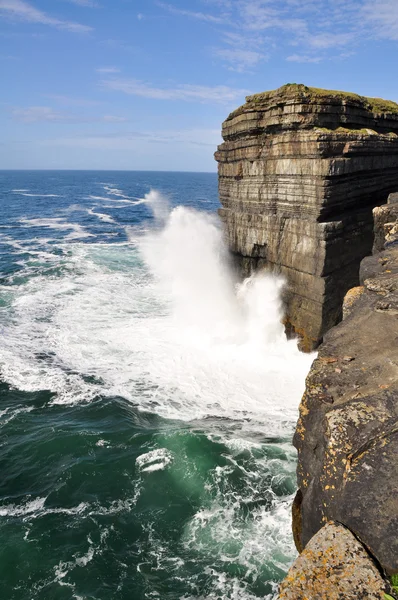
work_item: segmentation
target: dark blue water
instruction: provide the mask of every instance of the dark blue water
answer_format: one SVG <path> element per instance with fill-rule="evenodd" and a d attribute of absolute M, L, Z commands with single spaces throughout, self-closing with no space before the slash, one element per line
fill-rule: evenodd
<path fill-rule="evenodd" d="M 295 554 L 290 531 L 290 501 L 295 488 L 295 456 L 290 441 L 309 360 L 284 340 L 279 321 L 278 281 L 262 280 L 235 288 L 217 218 L 217 179 L 215 174 L 128 172 L 0 172 L 0 598 L 7 600 L 42 600 L 245 599 L 272 597 Z"/>

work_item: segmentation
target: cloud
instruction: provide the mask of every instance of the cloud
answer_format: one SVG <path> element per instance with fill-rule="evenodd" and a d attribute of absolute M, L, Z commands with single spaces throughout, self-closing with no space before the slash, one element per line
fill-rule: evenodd
<path fill-rule="evenodd" d="M 285 59 L 289 62 L 304 63 L 318 63 L 322 61 L 324 57 L 293 54 L 289 56 Z"/>
<path fill-rule="evenodd" d="M 86 33 L 92 30 L 91 27 L 70 21 L 61 20 L 50 16 L 34 7 L 30 4 L 22 0 L 0 0 L 0 16 L 3 15 L 32 23 L 36 23 L 51 26 L 76 33 Z"/>
<path fill-rule="evenodd" d="M 218 26 L 222 43 L 213 51 L 213 55 L 222 61 L 226 68 L 241 72 L 254 69 L 276 51 L 280 53 L 281 48 L 292 46 L 297 47 L 298 51 L 288 57 L 290 62 L 305 62 L 314 63 L 339 57 L 344 49 L 346 55 L 357 45 L 373 36 L 375 28 L 379 37 L 398 39 L 398 0 L 202 0 L 207 6 L 204 12 L 182 10 L 170 3 L 157 3 L 160 7 L 172 14 L 199 19 Z"/>
<path fill-rule="evenodd" d="M 194 101 L 204 103 L 216 103 L 227 104 L 243 97 L 249 93 L 247 90 L 237 89 L 222 85 L 213 87 L 187 84 L 181 84 L 174 87 L 155 87 L 139 80 L 131 79 L 112 79 L 102 81 L 101 84 L 104 88 L 116 91 L 120 91 L 127 94 L 147 98 L 161 100 Z"/>
<path fill-rule="evenodd" d="M 167 145 L 180 144 L 196 146 L 203 146 L 215 149 L 222 142 L 220 129 L 187 129 L 185 130 L 166 130 L 153 132 L 151 131 L 123 131 L 111 132 L 104 134 L 80 134 L 76 136 L 62 137 L 43 141 L 43 145 L 91 148 L 106 150 L 127 150 L 136 149 L 138 143 L 140 148 L 144 144 L 158 144 Z"/>
<path fill-rule="evenodd" d="M 97 106 L 103 104 L 102 102 L 95 100 L 89 100 L 89 99 L 70 96 L 57 94 L 43 94 L 43 96 L 52 100 L 62 105 L 67 106 L 81 106 L 88 107 Z"/>
<path fill-rule="evenodd" d="M 114 123 L 119 122 L 124 122 L 128 121 L 128 119 L 123 117 L 112 115 L 104 115 L 101 120 L 105 122 L 110 122 Z"/>
<path fill-rule="evenodd" d="M 120 73 L 120 69 L 115 67 L 102 67 L 96 69 L 96 72 L 104 74 L 111 74 Z"/>
<path fill-rule="evenodd" d="M 292 18 L 290 10 L 288 17 L 283 8 L 281 11 L 280 6 L 272 7 L 273 2 L 267 3 L 249 0 L 241 3 L 239 12 L 245 28 L 251 30 L 257 30 L 276 29 L 301 33 L 307 30 L 307 24 L 304 19 L 296 17 Z"/>
<path fill-rule="evenodd" d="M 246 72 L 256 66 L 260 62 L 265 61 L 269 58 L 260 52 L 246 49 L 236 48 L 223 48 L 213 50 L 213 55 L 222 59 L 227 64 L 229 69 L 238 72 Z"/>
<path fill-rule="evenodd" d="M 113 49 L 123 50 L 128 52 L 137 53 L 139 50 L 139 48 L 130 44 L 119 39 L 106 39 L 101 42 L 101 44 L 109 47 Z"/>
<path fill-rule="evenodd" d="M 221 16 L 216 16 L 211 14 L 187 10 L 179 9 L 169 4 L 158 2 L 157 1 L 157 5 L 162 8 L 175 15 L 185 16 L 191 18 L 198 20 L 204 21 L 217 24 L 225 24 L 225 17 Z"/>
<path fill-rule="evenodd" d="M 99 4 L 93 0 L 67 0 L 67 1 L 80 6 L 84 7 L 95 8 L 99 7 Z"/>
<path fill-rule="evenodd" d="M 32 107 L 20 108 L 13 108 L 11 112 L 13 119 L 25 123 L 49 122 L 56 123 L 80 123 L 103 122 L 124 122 L 128 120 L 123 117 L 108 115 L 98 117 L 94 117 L 83 115 L 79 115 L 72 113 L 67 113 L 54 110 L 52 107 L 44 106 L 30 106 Z"/>
<path fill-rule="evenodd" d="M 362 14 L 365 20 L 366 24 L 372 28 L 375 35 L 380 38 L 390 39 L 395 41 L 398 40 L 398 4 L 396 0 L 374 0 L 370 1 L 366 1 L 363 7 Z"/>
<path fill-rule="evenodd" d="M 307 36 L 307 42 L 312 48 L 319 49 L 324 49 L 335 48 L 339 46 L 346 46 L 355 39 L 355 33 L 343 33 L 337 34 L 326 32 L 315 35 L 311 35 Z"/>

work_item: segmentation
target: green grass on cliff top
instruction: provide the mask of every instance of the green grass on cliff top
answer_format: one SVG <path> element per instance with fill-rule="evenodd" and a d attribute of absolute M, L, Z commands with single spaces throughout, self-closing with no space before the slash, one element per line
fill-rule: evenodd
<path fill-rule="evenodd" d="M 348 92 L 322 89 L 313 87 L 308 87 L 303 84 L 298 84 L 292 83 L 283 86 L 276 90 L 259 93 L 247 97 L 246 102 L 250 104 L 255 103 L 264 102 L 268 100 L 275 100 L 279 96 L 281 100 L 291 98 L 297 96 L 297 97 L 313 101 L 329 98 L 331 100 L 335 99 L 343 101 L 351 101 L 374 113 L 381 113 L 398 114 L 398 104 L 392 101 L 386 100 L 379 98 L 371 98 Z"/>

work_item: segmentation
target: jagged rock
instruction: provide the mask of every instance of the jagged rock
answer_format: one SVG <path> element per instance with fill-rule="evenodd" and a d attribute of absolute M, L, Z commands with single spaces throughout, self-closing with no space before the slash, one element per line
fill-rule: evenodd
<path fill-rule="evenodd" d="M 398 242 L 398 193 L 394 194 L 390 194 L 387 205 L 377 207 L 373 210 L 374 226 L 374 235 L 373 254 L 381 251 L 385 248 Z"/>
<path fill-rule="evenodd" d="M 306 381 L 306 390 L 300 406 L 300 415 L 294 439 L 298 452 L 298 479 L 300 490 L 295 504 L 294 529 L 298 548 L 302 549 L 327 520 L 334 520 L 347 526 L 363 543 L 388 574 L 398 574 L 398 468 L 397 464 L 398 448 L 398 244 L 392 244 L 378 254 L 364 259 L 361 264 L 360 279 L 362 286 L 359 293 L 355 290 L 350 292 L 345 302 L 346 319 L 327 334 Z M 345 361 L 344 356 L 350 356 L 356 360 Z"/>
<path fill-rule="evenodd" d="M 325 525 L 310 541 L 303 552 L 296 560 L 290 569 L 287 576 L 280 587 L 278 600 L 383 600 L 388 587 L 375 564 L 359 541 L 345 527 L 332 522 Z"/>
<path fill-rule="evenodd" d="M 341 319 L 344 294 L 357 283 L 360 260 L 371 252 L 373 241 L 372 208 L 386 202 L 388 194 L 398 189 L 398 104 L 377 99 L 367 99 L 356 95 L 308 88 L 302 85 L 287 85 L 277 90 L 248 97 L 245 105 L 233 112 L 223 124 L 224 143 L 218 148 L 216 159 L 219 163 L 220 214 L 224 222 L 229 245 L 244 275 L 264 265 L 284 275 L 290 285 L 286 297 L 287 323 L 290 329 L 302 336 L 304 348 L 309 349 L 317 345 L 325 332 Z"/>

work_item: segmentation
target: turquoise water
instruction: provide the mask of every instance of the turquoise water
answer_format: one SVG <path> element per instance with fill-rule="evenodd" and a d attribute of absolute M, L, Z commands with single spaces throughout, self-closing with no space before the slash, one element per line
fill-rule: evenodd
<path fill-rule="evenodd" d="M 270 598 L 295 555 L 290 528 L 290 506 L 295 487 L 295 454 L 290 442 L 311 357 L 300 355 L 294 342 L 285 341 L 280 323 L 280 282 L 267 276 L 238 284 L 231 272 L 217 217 L 217 175 L 213 174 L 113 172 L 0 172 L 0 537 L 0 599 L 41 600 L 241 599 Z"/>

